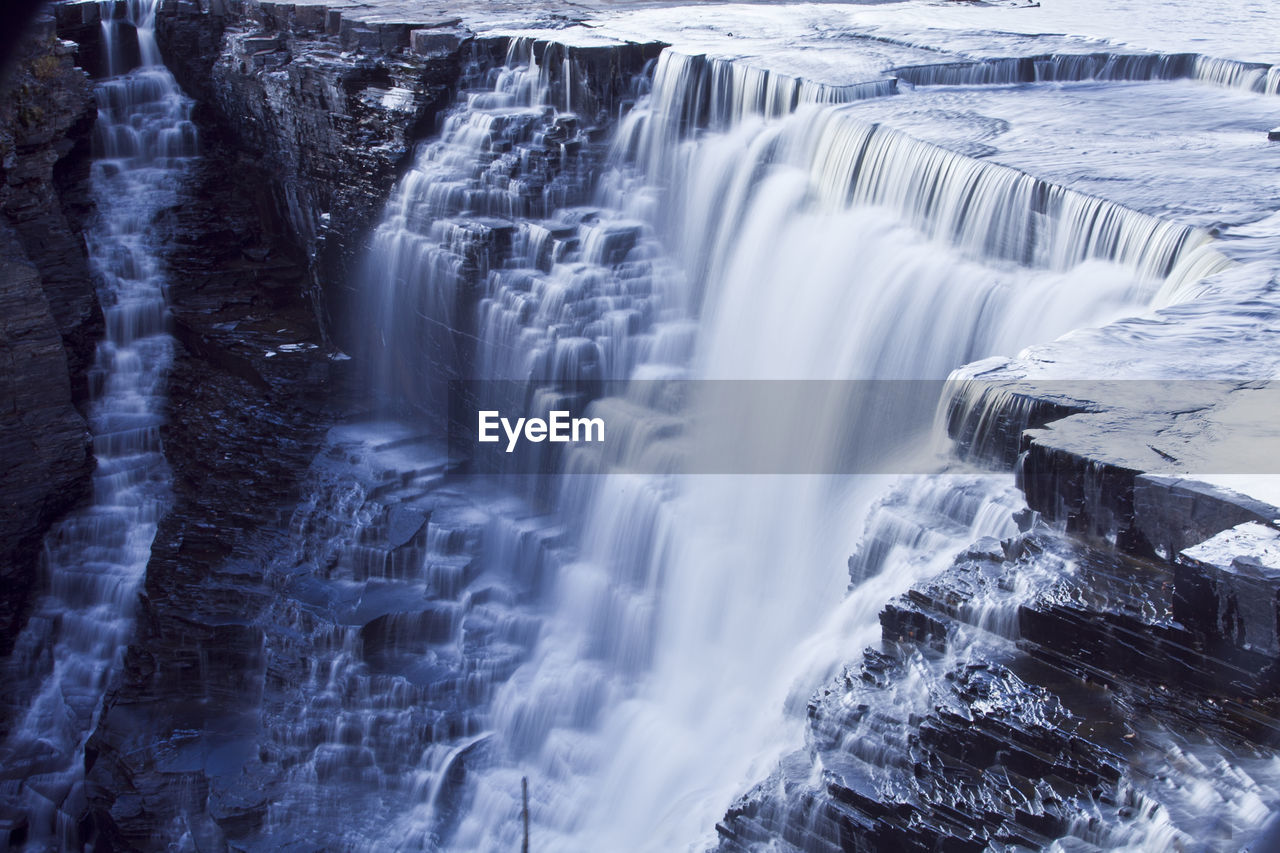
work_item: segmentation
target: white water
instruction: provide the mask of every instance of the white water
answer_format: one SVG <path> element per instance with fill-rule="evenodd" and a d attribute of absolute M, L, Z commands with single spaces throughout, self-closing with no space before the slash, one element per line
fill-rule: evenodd
<path fill-rule="evenodd" d="M 618 130 L 614 172 L 603 177 L 591 218 L 549 207 L 517 211 L 502 191 L 476 195 L 468 188 L 495 136 L 495 109 L 517 106 L 501 89 L 522 72 L 498 77 L 498 100 L 475 97 L 446 123 L 444 147 L 431 148 L 399 189 L 383 232 L 425 249 L 375 248 L 375 261 L 396 270 L 373 294 L 387 324 L 407 315 L 400 293 L 407 287 L 433 328 L 457 327 L 454 292 L 440 289 L 437 256 L 451 263 L 467 244 L 451 238 L 459 213 L 549 216 L 555 225 L 515 223 L 538 247 L 562 238 L 564 247 L 515 258 L 517 269 L 490 270 L 476 338 L 481 378 L 518 376 L 544 382 L 594 375 L 712 379 L 940 379 L 964 363 L 1144 310 L 1160 288 L 1175 293 L 1228 264 L 1202 234 L 918 141 L 810 102 L 850 100 L 884 91 L 808 98 L 792 85 L 667 50 L 658 63 L 647 108 L 634 111 Z M 928 559 L 887 559 L 888 569 L 847 596 L 846 557 L 855 550 L 865 514 L 887 481 L 870 476 L 655 476 L 626 470 L 672 442 L 644 407 L 612 400 L 595 404 L 642 439 L 603 476 L 560 480 L 561 520 L 577 533 L 576 557 L 560 564 L 544 596 L 545 623 L 534 657 L 498 690 L 492 706 L 491 760 L 469 781 L 463 817 L 450 837 L 432 798 L 391 827 L 384 843 L 415 847 L 444 832 L 451 850 L 514 849 L 520 845 L 520 778 L 529 776 L 534 845 L 539 850 L 677 850 L 706 845 L 730 801 L 800 741 L 806 699 L 838 663 L 854 656 L 877 633 L 876 614 L 886 598 L 940 567 L 975 536 L 1006 530 L 1007 515 L 978 511 L 935 544 Z M 855 450 L 868 458 L 914 445 L 927 454 L 930 407 L 910 412 L 922 433 L 903 436 L 904 418 L 860 410 L 837 394 L 819 412 L 783 406 L 769 418 L 744 427 L 760 447 L 783 439 L 803 444 L 816 471 Z M 591 235 L 634 222 L 648 223 L 629 253 L 609 260 Z M 644 268 L 643 305 L 616 286 L 629 264 Z M 940 481 L 922 477 L 911 494 L 922 509 L 937 499 Z M 675 458 L 708 448 L 695 422 Z M 426 765 L 447 766 L 457 746 L 430 747 Z M 636 322 L 601 323 L 593 312 L 639 312 Z M 534 369 L 538 352 L 554 352 L 555 370 Z M 599 462 L 571 456 L 566 470 L 592 470 Z M 445 174 L 429 165 L 458 154 Z M 422 357 L 389 346 L 396 361 Z M 534 99 L 518 103 L 549 121 Z M 683 334 L 695 346 L 662 346 Z"/>
<path fill-rule="evenodd" d="M 2 798 L 27 815 L 29 845 L 79 849 L 75 823 L 83 807 L 83 750 L 133 627 L 137 599 L 158 522 L 167 507 L 169 476 L 160 437 L 166 372 L 172 357 L 172 340 L 166 331 L 165 284 L 153 222 L 157 213 L 177 201 L 176 189 L 185 165 L 196 152 L 195 130 L 189 119 L 191 105 L 162 63 L 154 36 L 155 0 L 132 0 L 126 22 L 136 28 L 143 66 L 99 82 L 95 90 L 98 110 L 91 181 L 98 213 L 86 236 L 106 322 L 106 337 L 98 346 L 90 377 L 89 421 L 96 461 L 91 502 L 56 525 L 44 543 L 48 585 L 17 642 L 5 677 L 33 689 L 0 752 L 0 765 L 7 771 L 0 788 Z M 114 3 L 104 3 L 103 37 L 115 72 L 122 61 Z"/>

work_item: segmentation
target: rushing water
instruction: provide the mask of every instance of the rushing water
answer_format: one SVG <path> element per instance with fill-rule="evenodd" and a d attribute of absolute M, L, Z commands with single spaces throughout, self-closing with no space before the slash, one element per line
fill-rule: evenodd
<path fill-rule="evenodd" d="M 398 187 L 376 236 L 365 285 L 378 384 L 385 404 L 439 405 L 446 380 L 518 380 L 534 395 L 611 379 L 694 380 L 686 415 L 697 412 L 718 380 L 935 380 L 966 363 L 1184 298 L 1201 279 L 1230 266 L 1206 234 L 937 147 L 847 114 L 840 103 L 892 94 L 892 87 L 821 88 L 720 60 L 665 50 L 654 69 L 651 93 L 620 122 L 606 168 L 599 169 L 554 90 L 558 65 L 539 61 L 538 45 L 515 40 L 504 67 L 463 98 Z M 868 476 L 656 474 L 709 451 L 718 438 L 632 393 L 589 406 L 632 440 L 609 460 L 587 451 L 566 454 L 550 484 L 532 490 L 520 479 L 510 485 L 557 508 L 552 523 L 571 532 L 528 606 L 543 623 L 528 661 L 495 689 L 478 734 L 429 746 L 420 765 L 426 796 L 389 828 L 379 844 L 464 850 L 516 849 L 521 841 L 521 778 L 529 779 L 532 834 L 545 850 L 671 850 L 707 844 L 728 802 L 800 741 L 805 700 L 833 669 L 875 636 L 878 607 L 979 536 L 1006 534 L 1015 501 L 1001 477 L 973 483 L 926 477 L 905 486 L 904 513 L 867 522 L 874 553 L 850 595 L 845 562 L 886 479 Z M 746 447 L 800 442 L 807 471 L 834 470 L 849 455 L 915 454 L 912 467 L 948 467 L 927 435 L 933 406 L 874 412 L 836 391 L 817 412 L 785 403 L 767 418 L 742 424 Z M 527 551 L 527 524 L 497 524 L 485 539 L 490 561 Z M 468 766 L 463 792 L 442 804 L 445 769 Z"/>
<path fill-rule="evenodd" d="M 166 373 L 172 357 L 172 340 L 166 330 L 165 284 L 154 220 L 158 212 L 177 202 L 177 188 L 186 163 L 196 154 L 196 132 L 190 120 L 191 104 L 162 63 L 154 36 L 155 0 L 133 0 L 121 18 L 115 3 L 103 3 L 103 36 L 114 76 L 99 82 L 94 90 L 98 109 L 91 180 L 97 215 L 85 236 L 107 326 L 90 373 L 89 421 L 96 460 L 91 501 L 55 526 L 46 539 L 44 559 L 48 588 L 39 598 L 3 675 L 26 706 L 0 750 L 0 764 L 5 770 L 0 792 L 8 803 L 27 816 L 29 842 L 38 847 L 78 848 L 76 820 L 83 809 L 83 749 L 133 626 L 137 598 L 158 522 L 168 503 L 169 474 L 160 438 Z M 142 67 L 127 69 L 120 28 L 136 28 Z"/>

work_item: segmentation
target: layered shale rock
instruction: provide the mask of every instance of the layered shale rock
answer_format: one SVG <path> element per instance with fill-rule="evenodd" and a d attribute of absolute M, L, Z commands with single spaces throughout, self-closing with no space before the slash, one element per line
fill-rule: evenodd
<path fill-rule="evenodd" d="M 810 701 L 806 750 L 784 759 L 776 773 L 735 804 L 720 826 L 721 850 L 743 850 L 779 838 L 785 850 L 982 850 L 997 846 L 1040 849 L 1055 841 L 1083 851 L 1129 844 L 1149 850 L 1194 839 L 1208 849 L 1236 849 L 1257 834 L 1251 798 L 1269 795 L 1265 748 L 1280 732 L 1280 707 L 1270 646 L 1277 634 L 1274 615 L 1262 601 L 1250 611 L 1236 603 L 1273 570 L 1222 555 L 1253 550 L 1259 535 L 1271 542 L 1275 534 L 1248 530 L 1209 549 L 1187 551 L 1177 562 L 1139 561 L 1073 544 L 1038 524 L 1030 532 L 999 542 L 985 539 L 960 556 L 953 567 L 891 602 L 882 612 L 883 646 L 868 652 Z M 1218 805 L 1219 823 L 1205 828 L 1194 815 L 1210 799 Z M 1208 768 L 1229 766 L 1237 770 L 1215 777 Z M 1171 771 L 1174 767 L 1197 768 L 1190 778 Z"/>
<path fill-rule="evenodd" d="M 204 130 L 229 144 L 236 166 L 270 189 L 270 201 L 312 262 L 307 289 L 318 317 L 343 310 L 358 267 L 359 252 L 414 140 L 432 128 L 435 113 L 446 104 L 458 76 L 468 35 L 441 19 L 411 52 L 407 29 L 400 40 L 352 39 L 351 30 L 330 32 L 325 7 L 299 8 L 253 3 L 212 3 L 203 9 L 190 2 L 167 7 L 158 22 L 158 34 L 167 62 L 184 88 L 198 101 Z"/>
<path fill-rule="evenodd" d="M 505 37 L 476 38 L 457 18 L 416 8 L 386 9 L 339 3 L 286 4 L 240 0 L 236 2 L 177 3 L 163 9 L 157 31 L 168 63 L 181 83 L 199 102 L 207 133 L 217 134 L 236 152 L 236 168 L 254 174 L 271 190 L 272 202 L 311 260 L 310 297 L 324 328 L 344 350 L 354 345 L 342 320 L 351 310 L 356 294 L 360 260 L 370 232 L 416 141 L 434 131 L 439 112 L 451 103 L 457 87 L 475 83 L 474 75 L 501 63 L 511 41 Z M 572 97 L 575 112 L 603 130 L 627 94 L 631 75 L 658 52 L 660 45 L 616 43 L 577 47 L 540 43 L 535 47 L 551 70 L 553 103 Z M 557 79 L 572 62 L 572 81 Z"/>
<path fill-rule="evenodd" d="M 0 653 L 6 653 L 35 579 L 41 538 L 49 525 L 87 492 L 92 463 L 86 424 L 76 405 L 84 400 L 87 389 L 86 371 L 102 321 L 79 230 L 90 204 L 87 193 L 88 138 L 95 113 L 86 76 L 74 63 L 73 46 L 56 39 L 52 18 L 40 18 L 19 47 L 18 56 L 0 86 L 0 274 L 0 455 L 4 470 L 0 482 Z"/>
<path fill-rule="evenodd" d="M 1077 342 L 1040 347 L 1034 362 L 994 358 L 959 370 L 948 408 L 948 428 L 963 456 L 983 464 L 1015 467 L 1029 506 L 1077 535 L 1108 542 L 1131 554 L 1171 558 L 1180 551 L 1245 521 L 1271 522 L 1280 517 L 1280 510 L 1267 501 L 1221 484 L 1235 482 L 1250 489 L 1249 475 L 1270 475 L 1277 448 L 1275 432 L 1263 413 L 1273 410 L 1279 397 L 1269 380 L 1145 379 L 1088 382 L 1052 380 L 1056 372 L 1083 370 L 1075 360 L 1098 356 Z M 1270 356 L 1253 357 L 1252 352 L 1271 353 L 1273 332 L 1263 330 L 1256 341 L 1221 344 L 1210 363 L 1221 372 L 1221 361 L 1237 361 L 1240 375 L 1268 375 Z M 1167 323 L 1175 347 L 1182 333 L 1175 321 Z M 1246 304 L 1235 311 L 1257 310 L 1259 306 Z"/>
<path fill-rule="evenodd" d="M 204 849 L 334 849 L 380 837 L 393 819 L 414 809 L 424 774 L 423 756 L 432 744 L 471 739 L 442 771 L 459 775 L 466 754 L 483 748 L 477 711 L 525 658 L 538 633 L 536 621 L 515 608 L 532 579 L 484 573 L 478 542 L 491 517 L 449 482 L 448 456 L 427 437 L 378 425 L 334 426 L 305 473 L 304 496 L 292 513 L 267 520 L 221 560 L 187 552 L 159 553 L 150 566 L 146 633 L 130 652 L 126 679 L 89 746 L 90 832 L 116 849 L 151 849 L 153 838 L 186 832 Z"/>

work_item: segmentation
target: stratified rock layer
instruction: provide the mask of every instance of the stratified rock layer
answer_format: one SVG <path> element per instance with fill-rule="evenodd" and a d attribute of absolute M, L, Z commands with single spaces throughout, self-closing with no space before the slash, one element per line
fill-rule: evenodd
<path fill-rule="evenodd" d="M 166 238 L 173 334 L 178 344 L 168 382 L 169 412 L 162 436 L 173 475 L 173 506 L 158 528 L 146 574 L 136 640 L 127 651 L 121 684 L 108 701 L 87 750 L 90 815 L 84 831 L 117 849 L 147 848 L 181 812 L 203 801 L 199 789 L 166 788 L 195 755 L 211 748 L 208 741 L 186 746 L 181 733 L 197 730 L 222 731 L 243 713 L 245 697 L 253 693 L 263 632 L 256 622 L 269 597 L 262 580 L 266 562 L 279 546 L 271 537 L 330 421 L 332 401 L 343 399 L 331 364 L 321 351 L 314 315 L 303 297 L 307 269 L 302 252 L 288 241 L 254 183 L 225 165 L 228 151 L 207 144 L 179 205 L 159 223 Z M 123 755 L 116 746 L 141 737 L 148 748 Z"/>
<path fill-rule="evenodd" d="M 51 17 L 39 20 L 19 48 L 19 55 L 0 88 L 0 319 L 0 560 L 0 654 L 6 654 L 36 578 L 40 541 L 51 523 L 87 493 L 92 465 L 86 424 L 75 406 L 87 396 L 86 371 L 102 321 L 78 227 L 88 210 L 87 183 L 88 135 L 95 114 L 87 78 L 74 64 L 72 46 L 56 39 Z"/>
<path fill-rule="evenodd" d="M 776 773 L 733 806 L 720 827 L 722 851 L 739 851 L 780 838 L 789 850 L 983 850 L 999 844 L 1039 849 L 1061 838 L 1088 850 L 1133 844 L 1144 850 L 1163 843 L 1150 833 L 1150 816 L 1164 810 L 1177 821 L 1181 805 L 1197 796 L 1223 803 L 1220 825 L 1203 827 L 1197 840 L 1216 850 L 1248 841 L 1258 829 L 1236 825 L 1231 804 L 1256 789 L 1247 768 L 1280 733 L 1275 657 L 1276 621 L 1265 603 L 1247 612 L 1234 603 L 1273 570 L 1222 566 L 1222 554 L 1252 550 L 1259 535 L 1273 543 L 1275 532 L 1244 531 L 1235 541 L 1169 563 L 1138 561 L 1073 544 L 1040 527 L 1004 542 L 981 541 L 958 558 L 954 567 L 888 604 L 881 614 L 884 648 L 871 650 L 810 701 L 806 750 L 784 759 Z M 1241 768 L 1237 777 L 1181 776 L 1169 767 L 1217 760 Z"/>
<path fill-rule="evenodd" d="M 536 636 L 535 622 L 513 611 L 527 578 L 476 585 L 478 529 L 488 520 L 446 484 L 446 453 L 432 451 L 415 436 L 370 446 L 326 430 L 368 404 L 325 330 L 341 328 L 345 289 L 356 285 L 356 262 L 406 155 L 463 76 L 463 57 L 480 67 L 502 62 L 506 38 L 472 48 L 446 25 L 385 46 L 349 29 L 332 35 L 306 15 L 280 18 L 264 6 L 203 12 L 179 3 L 166 8 L 158 29 L 175 74 L 204 105 L 197 113 L 204 151 L 183 202 L 164 219 L 173 331 L 179 345 L 169 383 L 170 411 L 163 438 L 174 476 L 174 506 L 158 530 L 148 569 L 136 640 L 88 747 L 86 836 L 118 849 L 151 849 L 180 825 L 202 846 L 309 844 L 328 849 L 384 831 L 386 820 L 412 809 L 414 776 L 426 746 L 477 734 L 476 708 L 522 661 Z M 585 51 L 576 59 L 594 73 L 574 97 L 586 109 L 609 110 L 624 78 L 642 66 L 650 51 Z M 311 816 L 318 806 L 344 819 L 320 824 Z"/>
<path fill-rule="evenodd" d="M 158 35 L 167 63 L 185 89 L 197 100 L 206 132 L 220 138 L 271 195 L 270 203 L 311 261 L 306 291 L 327 332 L 343 324 L 330 324 L 331 314 L 345 310 L 356 276 L 360 251 L 414 140 L 432 128 L 435 113 L 447 104 L 460 71 L 466 35 L 441 24 L 439 39 L 421 54 L 372 44 L 366 51 L 326 33 L 324 15 L 278 14 L 266 4 L 228 8 L 219 3 L 204 13 L 191 4 L 179 4 L 158 22 Z"/>

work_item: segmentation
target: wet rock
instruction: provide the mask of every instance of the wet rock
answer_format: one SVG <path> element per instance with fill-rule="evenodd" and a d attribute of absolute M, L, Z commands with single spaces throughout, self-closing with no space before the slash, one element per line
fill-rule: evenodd
<path fill-rule="evenodd" d="M 21 848 L 27 839 L 29 830 L 28 818 L 25 814 L 15 812 L 11 813 L 0 813 L 0 840 L 4 841 L 11 849 Z"/>
<path fill-rule="evenodd" d="M 60 38 L 69 40 L 76 45 L 76 63 L 94 77 L 103 77 L 109 74 L 108 62 L 102 37 L 102 19 L 104 11 L 110 11 L 118 21 L 125 17 L 125 0 L 115 0 L 113 10 L 110 5 L 91 0 L 83 2 L 67 2 L 54 4 L 51 10 L 56 16 L 57 32 Z M 139 57 L 136 30 L 122 22 L 119 26 L 119 35 L 126 54 L 136 63 Z"/>
<path fill-rule="evenodd" d="M 915 608 L 902 607 L 890 602 L 881 612 L 880 621 L 885 637 L 900 643 L 918 643 L 940 651 L 945 650 L 949 631 L 945 623 Z"/>
<path fill-rule="evenodd" d="M 88 746 L 94 758 L 86 780 L 91 831 L 115 849 L 148 849 L 181 814 L 203 847 L 221 848 L 228 830 L 247 831 L 262 819 L 262 804 L 237 792 L 244 759 L 226 758 L 226 738 L 245 729 L 245 698 L 262 692 L 264 631 L 257 619 L 271 602 L 261 557 L 279 549 L 280 518 L 297 498 L 298 485 L 343 394 L 338 367 L 321 349 L 314 314 L 304 299 L 307 261 L 274 214 L 269 195 L 251 164 L 229 169 L 236 157 L 212 139 L 184 190 L 183 203 L 165 215 L 159 226 L 167 239 L 172 327 L 178 344 L 168 382 L 169 413 L 162 433 L 173 476 L 173 508 L 159 526 L 147 570 L 137 636 L 127 652 L 119 689 L 112 695 Z"/>
<path fill-rule="evenodd" d="M 163 51 L 179 82 L 200 102 L 211 130 L 266 168 L 274 205 L 311 261 L 311 303 L 340 348 L 353 350 L 350 331 L 330 319 L 349 315 L 354 303 L 360 256 L 376 218 L 415 141 L 434 128 L 438 113 L 448 105 L 468 63 L 499 64 L 507 50 L 508 38 L 475 39 L 457 18 L 414 7 L 330 9 L 314 4 L 209 4 L 204 11 L 175 5 L 162 8 L 157 32 Z M 659 53 L 662 45 L 625 43 L 569 47 L 540 40 L 533 46 L 551 71 L 549 100 L 562 109 L 569 107 L 593 128 L 605 127 L 632 103 L 631 75 Z M 546 161 L 576 154 L 580 143 L 567 128 L 560 128 L 564 139 L 552 138 Z M 558 198 L 565 191 L 547 187 Z"/>
<path fill-rule="evenodd" d="M 1053 843 L 1102 849 L 1134 840 L 1134 816 L 1153 808 L 1177 808 L 1179 794 L 1164 767 L 1216 755 L 1236 766 L 1274 739 L 1280 723 L 1274 680 L 1275 589 L 1275 530 L 1252 524 L 1220 536 L 1214 544 L 1182 555 L 1178 567 L 1163 561 L 1141 561 L 1077 545 L 1038 526 L 995 549 L 988 544 L 967 550 L 951 568 L 892 601 L 881 614 L 884 649 L 870 649 L 810 700 L 806 749 L 785 758 L 773 775 L 737 801 L 718 826 L 721 851 L 746 851 L 765 843 L 786 851 L 979 850 L 1006 845 L 1038 849 Z M 1208 849 L 1235 849 L 1249 838 L 1229 826 L 1186 828 Z M 1234 796 L 1201 790 L 1189 796 Z M 1238 605 L 1247 591 L 1255 605 Z M 1239 562 L 1231 554 L 1255 555 Z"/>
<path fill-rule="evenodd" d="M 956 444 L 957 453 L 965 458 L 984 461 L 1004 467 L 1012 467 L 1022 449 L 1024 432 L 1081 412 L 1095 410 L 1091 402 L 1021 381 L 1010 360 L 1002 358 L 991 358 L 966 366 L 962 379 L 952 387 L 946 405 L 946 425 L 948 434 Z"/>
<path fill-rule="evenodd" d="M 1266 415 L 1277 403 L 1275 388 L 1265 382 L 1182 379 L 1174 380 L 1064 381 L 1049 378 L 1067 370 L 1087 372 L 1081 364 L 1091 357 L 1088 343 L 1062 341 L 1047 347 L 1050 354 L 1033 360 L 990 359 L 964 368 L 960 380 L 953 383 L 947 409 L 948 430 L 962 456 L 998 467 L 1015 467 L 1029 507 L 1049 519 L 1063 522 L 1071 533 L 1109 542 L 1134 555 L 1171 557 L 1182 549 L 1246 520 L 1271 520 L 1279 512 L 1264 501 L 1201 480 L 1215 475 L 1268 473 L 1265 461 L 1275 457 L 1277 438 Z M 1251 354 L 1275 333 L 1267 326 L 1257 340 L 1238 346 L 1215 342 L 1213 358 L 1239 364 L 1241 376 L 1267 368 L 1253 366 Z M 1133 344 L 1104 339 L 1109 358 L 1139 358 Z M 1180 328 L 1170 321 L 1165 346 L 1175 345 Z"/>
<path fill-rule="evenodd" d="M 390 511 L 388 519 L 387 538 L 392 547 L 398 547 L 405 544 L 419 532 L 429 516 L 428 512 L 417 508 L 402 506 L 396 506 Z"/>
<path fill-rule="evenodd" d="M 446 105 L 463 61 L 460 37 L 450 50 L 431 50 L 427 56 L 409 52 L 409 24 L 363 23 L 332 9 L 323 19 L 321 7 L 248 4 L 204 11 L 165 7 L 158 22 L 158 37 L 169 66 L 183 87 L 198 100 L 206 136 L 217 137 L 243 158 L 258 164 L 276 216 L 309 259 L 308 281 L 302 286 L 327 333 L 343 333 L 328 317 L 345 315 L 357 275 L 359 253 L 415 138 L 432 127 L 437 110 Z"/>
<path fill-rule="evenodd" d="M 1194 480 L 1147 474 L 1134 478 L 1134 525 L 1137 533 L 1162 557 L 1170 558 L 1184 549 L 1205 541 L 1220 532 L 1248 521 L 1271 522 L 1280 517 L 1280 508 L 1218 486 Z"/>
<path fill-rule="evenodd" d="M 1179 619 L 1217 644 L 1223 643 L 1258 656 L 1263 670 L 1275 670 L 1280 651 L 1280 531 L 1275 526 L 1249 522 L 1221 533 L 1178 554 L 1180 584 L 1174 610 Z"/>
<path fill-rule="evenodd" d="M 638 224 L 616 223 L 599 229 L 591 234 L 592 238 L 584 247 L 584 254 L 604 265 L 620 264 L 640 239 L 641 228 Z"/>
<path fill-rule="evenodd" d="M 359 632 L 365 654 L 371 658 L 389 652 L 404 653 L 419 651 L 429 645 L 444 642 L 452 636 L 455 630 L 458 616 L 455 608 L 448 606 L 408 613 L 395 613 L 381 616 L 364 625 Z"/>
<path fill-rule="evenodd" d="M 255 756 L 250 758 L 241 765 L 224 769 L 218 768 L 221 772 L 213 778 L 209 791 L 208 814 L 224 833 L 233 837 L 242 837 L 255 831 L 262 825 L 272 801 L 278 796 L 272 777 Z"/>
<path fill-rule="evenodd" d="M 411 40 L 411 48 L 414 53 L 425 58 L 443 58 L 457 52 L 468 35 L 462 31 L 447 29 L 415 29 L 410 32 Z"/>
<path fill-rule="evenodd" d="M 19 45 L 16 62 L 0 85 L 0 379 L 0 544 L 0 655 L 7 654 L 22 619 L 35 578 L 41 540 L 49 525 L 87 494 L 92 466 L 87 427 L 77 407 L 87 396 L 86 370 L 103 323 L 86 260 L 80 225 L 91 207 L 87 193 L 88 137 L 94 116 L 88 80 L 73 63 L 73 47 L 54 37 L 52 17 L 42 17 Z"/>

